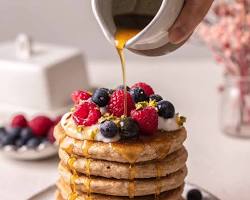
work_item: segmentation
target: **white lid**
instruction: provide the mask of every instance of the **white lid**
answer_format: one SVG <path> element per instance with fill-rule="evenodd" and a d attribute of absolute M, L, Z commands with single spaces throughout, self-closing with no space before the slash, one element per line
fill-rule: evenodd
<path fill-rule="evenodd" d="M 47 67 L 56 64 L 61 63 L 65 60 L 81 53 L 80 51 L 74 48 L 71 48 L 54 45 L 48 44 L 37 43 L 33 43 L 32 48 L 32 52 L 30 56 L 25 58 L 21 58 L 23 57 L 17 55 L 17 49 L 16 42 L 3 42 L 5 43 L 0 43 L 0 67 L 4 65 L 1 64 L 8 64 L 11 66 L 17 66 L 22 65 L 26 67 Z"/>

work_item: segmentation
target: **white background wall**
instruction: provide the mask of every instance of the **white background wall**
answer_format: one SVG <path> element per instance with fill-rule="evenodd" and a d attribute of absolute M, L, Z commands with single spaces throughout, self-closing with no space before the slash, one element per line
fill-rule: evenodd
<path fill-rule="evenodd" d="M 90 4 L 91 0 L 0 0 L 0 41 L 15 39 L 16 33 L 23 32 L 30 34 L 34 39 L 39 41 L 60 44 L 79 47 L 82 50 L 89 60 L 97 58 L 106 59 L 116 59 L 114 50 L 105 39 L 100 30 L 93 16 Z M 175 53 L 170 55 L 171 58 L 200 58 L 208 55 L 207 51 L 205 48 L 194 45 L 187 45 Z M 129 55 L 131 57 L 139 59 L 144 59 L 142 58 Z M 167 59 L 170 57 L 168 56 L 162 59 Z"/>

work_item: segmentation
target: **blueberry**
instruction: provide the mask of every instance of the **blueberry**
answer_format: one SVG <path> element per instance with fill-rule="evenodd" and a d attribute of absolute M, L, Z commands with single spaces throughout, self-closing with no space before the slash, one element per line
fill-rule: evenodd
<path fill-rule="evenodd" d="M 6 134 L 5 128 L 4 127 L 0 127 L 0 142 L 2 139 Z"/>
<path fill-rule="evenodd" d="M 100 88 L 102 89 L 106 91 L 107 91 L 107 93 L 111 95 L 115 90 L 106 88 Z"/>
<path fill-rule="evenodd" d="M 5 134 L 6 131 L 4 127 L 0 127 L 0 133 L 4 132 Z"/>
<path fill-rule="evenodd" d="M 2 138 L 1 142 L 1 146 L 13 145 L 15 142 L 15 137 L 14 139 L 12 135 L 6 135 Z"/>
<path fill-rule="evenodd" d="M 12 127 L 7 129 L 6 128 L 6 132 L 8 136 L 14 140 L 15 140 L 20 137 L 20 133 L 22 129 L 23 128 L 15 127 L 14 128 Z"/>
<path fill-rule="evenodd" d="M 107 88 L 99 88 L 106 91 L 109 93 L 110 90 Z"/>
<path fill-rule="evenodd" d="M 202 200 L 203 199 L 202 194 L 200 191 L 201 190 L 195 189 L 190 189 L 192 190 L 188 191 L 187 196 L 187 200 Z"/>
<path fill-rule="evenodd" d="M 29 149 L 33 149 L 37 147 L 41 142 L 42 141 L 38 138 L 34 138 L 36 137 L 29 139 L 26 144 L 27 148 Z"/>
<path fill-rule="evenodd" d="M 123 139 L 131 138 L 137 136 L 139 132 L 139 127 L 136 121 L 135 122 L 132 118 L 128 117 L 123 119 L 120 121 L 121 132 L 120 134 Z"/>
<path fill-rule="evenodd" d="M 111 95 L 113 94 L 115 90 L 111 89 L 109 91 L 110 96 Z"/>
<path fill-rule="evenodd" d="M 0 134 L 0 144 L 1 142 L 6 135 L 1 133 Z"/>
<path fill-rule="evenodd" d="M 6 134 L 2 139 L 2 146 L 10 145 L 14 145 L 15 141 L 20 137 L 20 134 L 21 128 L 19 128 L 15 127 L 17 128 L 10 127 L 12 128 L 7 128 L 6 130 Z"/>
<path fill-rule="evenodd" d="M 20 138 L 16 140 L 15 143 L 14 143 L 17 148 L 19 148 L 23 146 L 24 144 L 25 146 L 25 141 L 22 139 Z"/>
<path fill-rule="evenodd" d="M 31 129 L 29 128 L 23 128 L 20 133 L 20 137 L 24 143 L 25 144 L 29 139 L 33 137 L 33 134 Z"/>
<path fill-rule="evenodd" d="M 168 101 L 163 100 L 159 102 L 158 101 L 157 109 L 158 107 L 158 112 L 159 116 L 160 116 L 166 119 L 171 118 L 173 118 L 175 114 L 175 109 L 172 103 Z"/>
<path fill-rule="evenodd" d="M 109 93 L 108 89 L 104 88 L 100 88 L 98 89 L 97 89 L 94 93 L 92 97 L 92 101 L 98 105 L 99 107 L 103 107 L 107 105 L 110 99 Z"/>
<path fill-rule="evenodd" d="M 41 138 L 41 143 L 49 143 L 51 142 L 47 139 L 49 138 Z"/>
<path fill-rule="evenodd" d="M 123 90 L 124 89 L 124 85 L 121 85 L 117 87 L 116 90 Z M 130 91 L 130 87 L 128 86 L 126 86 L 126 90 L 129 91 Z"/>
<path fill-rule="evenodd" d="M 164 99 L 159 95 L 155 94 L 151 95 L 150 95 L 149 99 L 153 101 L 153 100 L 157 102 L 158 102 L 160 101 Z"/>
<path fill-rule="evenodd" d="M 130 93 L 132 97 L 134 102 L 136 103 L 146 101 L 148 101 L 149 98 L 148 97 L 144 91 L 144 90 L 138 87 L 131 89 Z"/>
<path fill-rule="evenodd" d="M 100 126 L 100 131 L 103 136 L 107 138 L 112 138 L 117 134 L 119 130 L 116 124 L 112 121 L 107 121 L 103 122 Z"/>

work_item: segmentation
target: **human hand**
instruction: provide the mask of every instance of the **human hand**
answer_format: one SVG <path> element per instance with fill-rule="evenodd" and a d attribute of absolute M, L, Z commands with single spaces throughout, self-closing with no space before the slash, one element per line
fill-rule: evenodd
<path fill-rule="evenodd" d="M 213 2 L 213 0 L 185 0 L 185 3 L 183 8 L 179 16 L 174 24 L 171 28 L 169 32 L 169 39 L 171 43 L 176 44 L 180 43 L 187 39 L 192 33 L 199 23 L 200 23 L 207 13 Z"/>

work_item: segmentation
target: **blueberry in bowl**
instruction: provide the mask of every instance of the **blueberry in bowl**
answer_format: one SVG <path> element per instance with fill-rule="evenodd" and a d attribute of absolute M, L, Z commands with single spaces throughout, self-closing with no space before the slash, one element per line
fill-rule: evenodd
<path fill-rule="evenodd" d="M 5 126 L 0 127 L 0 153 L 8 157 L 20 160 L 36 160 L 48 158 L 53 156 L 57 154 L 57 147 L 55 143 L 55 139 L 53 135 L 53 131 L 56 124 L 60 121 L 58 117 L 54 120 L 53 120 L 46 116 L 37 116 L 28 121 L 24 115 L 17 115 L 12 118 L 10 123 Z"/>

